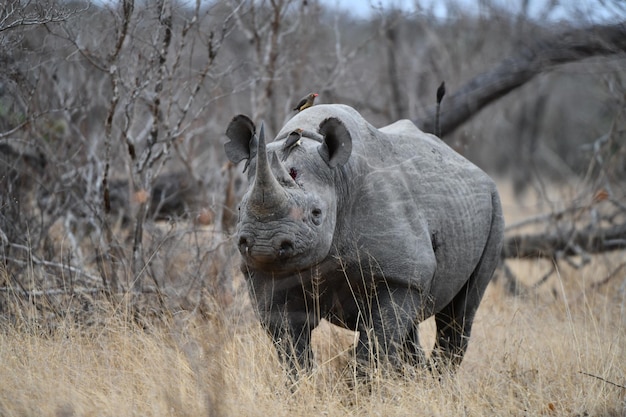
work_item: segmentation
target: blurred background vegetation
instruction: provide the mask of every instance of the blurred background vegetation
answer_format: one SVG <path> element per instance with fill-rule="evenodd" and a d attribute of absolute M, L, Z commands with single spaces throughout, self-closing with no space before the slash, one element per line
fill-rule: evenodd
<path fill-rule="evenodd" d="M 0 9 L 0 313 L 8 320 L 26 306 L 38 317 L 52 317 L 88 310 L 92 297 L 115 297 L 120 294 L 149 294 L 156 304 L 178 308 L 210 308 L 206 303 L 228 304 L 239 289 L 235 279 L 237 258 L 230 241 L 236 204 L 247 184 L 240 167 L 228 165 L 222 147 L 225 129 L 233 115 L 244 113 L 265 124 L 271 137 L 292 114 L 291 108 L 305 93 L 318 92 L 317 103 L 344 103 L 354 107 L 377 128 L 406 117 L 425 129 L 431 123 L 436 89 L 445 80 L 449 97 L 496 67 L 513 64 L 554 40 L 568 41 L 561 34 L 605 26 L 624 28 L 626 8 L 621 1 L 580 2 L 589 7 L 564 9 L 558 1 L 546 2 L 541 13 L 529 11 L 534 2 L 521 0 L 513 8 L 503 8 L 498 2 L 478 1 L 477 13 L 464 1 L 449 1 L 436 10 L 417 1 L 408 9 L 387 5 L 371 6 L 366 18 L 318 0 L 149 1 L 88 2 L 52 0 L 32 1 L 7 0 Z M 583 45 L 562 66 L 550 61 L 532 71 L 532 76 L 484 105 L 470 103 L 471 117 L 445 133 L 443 140 L 501 182 L 511 182 L 518 200 L 532 193 L 550 200 L 545 184 L 561 186 L 584 184 L 590 199 L 600 191 L 600 199 L 624 203 L 626 164 L 626 51 L 608 43 L 608 51 L 593 56 Z M 456 110 L 443 98 L 442 115 Z"/>

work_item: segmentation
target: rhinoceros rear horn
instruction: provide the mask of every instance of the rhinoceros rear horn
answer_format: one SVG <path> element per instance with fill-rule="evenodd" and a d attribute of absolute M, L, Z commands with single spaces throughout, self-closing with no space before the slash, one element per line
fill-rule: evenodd
<path fill-rule="evenodd" d="M 328 165 L 332 168 L 345 164 L 348 160 L 352 151 L 352 142 L 350 133 L 343 123 L 337 118 L 332 117 L 326 119 L 320 123 L 319 130 L 320 134 L 324 137 L 323 143 L 318 148 L 318 152 Z"/>
<path fill-rule="evenodd" d="M 261 124 L 257 148 L 257 157 L 256 174 L 249 202 L 251 209 L 259 214 L 274 213 L 278 212 L 281 207 L 286 207 L 288 200 L 286 192 L 277 180 L 272 172 L 268 159 L 264 134 L 264 125 Z"/>
<path fill-rule="evenodd" d="M 225 152 L 230 161 L 236 164 L 247 158 L 246 168 L 244 168 L 244 173 L 250 161 L 255 156 L 257 151 L 256 136 L 255 137 L 256 128 L 251 119 L 247 116 L 242 114 L 234 117 L 230 123 L 226 131 L 226 136 L 231 140 L 224 144 Z"/>

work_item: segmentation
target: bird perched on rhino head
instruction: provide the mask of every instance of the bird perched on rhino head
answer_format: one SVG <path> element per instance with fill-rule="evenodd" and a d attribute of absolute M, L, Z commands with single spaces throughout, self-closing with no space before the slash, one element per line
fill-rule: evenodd
<path fill-rule="evenodd" d="M 303 129 L 297 128 L 291 132 L 285 140 L 283 148 L 282 147 L 283 153 L 282 161 L 286 160 L 289 155 L 293 149 L 301 143 L 301 139 L 303 134 Z"/>
<path fill-rule="evenodd" d="M 292 109 L 296 111 L 301 111 L 309 107 L 313 106 L 315 99 L 318 95 L 317 93 L 310 93 L 299 101 L 299 103 Z"/>

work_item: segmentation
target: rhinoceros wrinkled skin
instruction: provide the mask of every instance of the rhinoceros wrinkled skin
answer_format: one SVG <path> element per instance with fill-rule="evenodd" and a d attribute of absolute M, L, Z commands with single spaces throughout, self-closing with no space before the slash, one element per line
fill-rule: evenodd
<path fill-rule="evenodd" d="M 311 332 L 323 317 L 334 324 L 360 332 L 356 353 L 357 363 L 366 364 L 383 358 L 396 368 L 424 363 L 418 336 L 418 323 L 434 314 L 437 328 L 436 348 L 431 358 L 436 366 L 454 371 L 461 361 L 466 350 L 475 313 L 499 260 L 504 225 L 499 196 L 492 179 L 433 135 L 425 134 L 406 119 L 376 130 L 355 109 L 344 105 L 318 105 L 300 112 L 287 122 L 274 141 L 266 145 L 262 125 L 259 132 L 248 117 L 240 115 L 233 119 L 227 130 L 226 155 L 235 163 L 247 159 L 250 186 L 240 204 L 236 237 L 242 257 L 242 268 L 261 321 L 271 336 L 283 360 L 294 369 L 312 367 Z M 284 141 L 296 129 L 302 129 L 301 141 L 286 151 Z"/>

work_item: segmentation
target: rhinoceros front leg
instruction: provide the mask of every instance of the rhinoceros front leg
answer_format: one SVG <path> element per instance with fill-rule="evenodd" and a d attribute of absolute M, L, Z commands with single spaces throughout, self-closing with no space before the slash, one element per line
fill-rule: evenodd
<path fill-rule="evenodd" d="M 306 313 L 296 313 L 290 312 L 289 314 L 283 313 L 278 313 L 272 314 L 270 320 L 264 320 L 264 326 L 271 337 L 280 359 L 283 364 L 288 370 L 291 376 L 296 380 L 299 372 L 312 370 L 313 362 L 313 352 L 311 346 L 311 333 L 312 329 Z"/>
<path fill-rule="evenodd" d="M 407 357 L 406 343 L 409 335 L 414 326 L 415 319 L 420 315 L 423 307 L 422 293 L 415 289 L 401 287 L 392 289 L 385 284 L 378 287 L 374 294 L 364 305 L 361 309 L 362 320 L 359 324 L 359 340 L 356 350 L 357 365 L 363 369 L 372 363 L 388 363 L 395 371 L 400 371 Z M 417 340 L 413 339 L 418 345 L 413 353 L 419 355 L 418 350 L 422 351 Z"/>

